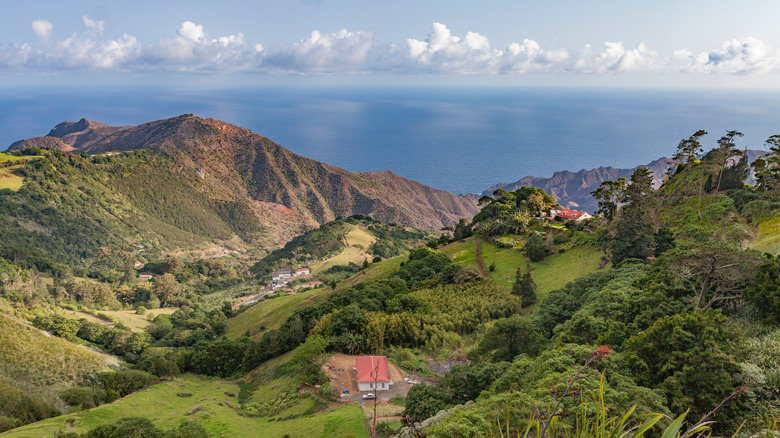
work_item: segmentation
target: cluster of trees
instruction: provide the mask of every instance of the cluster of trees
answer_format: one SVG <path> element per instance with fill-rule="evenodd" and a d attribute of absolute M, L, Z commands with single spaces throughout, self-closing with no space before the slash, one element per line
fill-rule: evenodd
<path fill-rule="evenodd" d="M 111 402 L 119 398 L 130 394 L 152 383 L 158 381 L 158 377 L 149 373 L 139 370 L 126 369 L 112 372 L 105 372 L 90 376 L 80 385 L 69 388 L 61 393 L 62 400 L 71 406 L 87 409 Z"/>
<path fill-rule="evenodd" d="M 741 133 L 729 130 L 706 155 L 699 140 L 706 132 L 700 131 L 680 143 L 668 181 L 656 192 L 648 169 L 637 169 L 630 178 L 604 182 L 593 194 L 599 201 L 599 213 L 604 216 L 599 242 L 610 252 L 614 268 L 584 276 L 549 294 L 529 318 L 514 316 L 485 324 L 484 333 L 469 353 L 472 364 L 445 376 L 436 388 L 423 386 L 412 388 L 407 399 L 407 413 L 416 421 L 433 416 L 438 411 L 473 399 L 477 402 L 439 415 L 426 432 L 428 436 L 492 436 L 497 423 L 504 430 L 520 430 L 539 409 L 560 403 L 563 424 L 571 420 L 570 414 L 592 393 L 604 398 L 608 415 L 622 416 L 636 403 L 635 415 L 657 412 L 675 416 L 687 412 L 694 423 L 728 397 L 731 402 L 719 408 L 715 433 L 732 433 L 747 419 L 746 428 L 754 432 L 765 426 L 765 418 L 778 418 L 777 362 L 764 359 L 777 353 L 763 342 L 743 342 L 766 324 L 776 324 L 780 313 L 779 257 L 743 249 L 740 213 L 755 223 L 776 219 L 780 207 L 774 182 L 780 171 L 780 137 L 774 136 L 767 141 L 772 150 L 756 164 L 757 186 L 742 186 L 747 173 L 746 156 L 734 146 Z M 573 383 L 573 366 L 587 362 L 600 345 L 613 347 L 608 360 L 585 368 Z M 523 275 L 518 268 L 513 294 L 522 296 Z M 473 383 L 464 399 L 456 389 L 466 380 Z M 542 248 L 541 242 L 528 240 L 525 247 L 529 258 L 537 248 L 529 251 L 528 244 Z M 503 205 L 497 203 L 488 211 L 499 212 Z M 559 395 L 571 384 L 567 398 Z M 741 324 L 734 324 L 733 316 L 739 316 Z M 482 372 L 491 377 L 485 384 Z"/>
<path fill-rule="evenodd" d="M 80 434 L 73 432 L 59 433 L 54 436 L 58 438 L 208 438 L 208 434 L 203 427 L 193 421 L 183 421 L 178 428 L 167 431 L 162 430 L 156 427 L 149 419 L 141 417 L 128 417 L 117 420 L 113 423 L 99 426 L 84 433 Z"/>
<path fill-rule="evenodd" d="M 392 333 L 398 333 L 398 343 L 410 342 L 417 346 L 441 344 L 442 338 L 451 339 L 453 334 L 447 335 L 431 320 L 449 315 L 452 310 L 433 311 L 426 304 L 430 305 L 430 299 L 418 295 L 449 285 L 465 285 L 481 278 L 475 270 L 463 268 L 451 262 L 445 254 L 424 246 L 411 251 L 408 259 L 399 270 L 382 279 L 363 283 L 333 295 L 323 302 L 301 308 L 294 312 L 280 328 L 266 332 L 259 343 L 250 345 L 244 365 L 249 369 L 271 358 L 293 349 L 305 341 L 308 332 L 322 334 L 328 339 L 331 349 L 350 353 L 360 353 L 384 344 L 384 338 Z M 383 328 L 389 322 L 379 322 L 380 319 L 399 320 L 398 330 L 387 330 Z M 489 318 L 491 311 L 488 305 L 475 310 Z M 430 324 L 429 330 L 420 331 L 425 320 Z M 432 294 L 448 298 L 455 302 L 455 295 Z M 402 327 L 410 327 L 412 337 Z"/>
<path fill-rule="evenodd" d="M 482 236 L 489 237 L 513 233 L 518 233 L 526 229 L 531 218 L 538 216 L 551 209 L 558 206 L 554 198 L 541 189 L 532 187 L 523 187 L 510 193 L 500 188 L 493 193 L 493 198 L 486 196 L 480 198 L 480 205 L 484 205 L 481 210 L 472 220 L 471 229 Z"/>

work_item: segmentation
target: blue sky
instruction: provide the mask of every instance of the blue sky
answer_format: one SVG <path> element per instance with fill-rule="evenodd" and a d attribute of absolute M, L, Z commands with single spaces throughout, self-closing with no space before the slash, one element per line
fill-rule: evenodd
<path fill-rule="evenodd" d="M 32 1 L 2 0 L 0 22 L 0 77 L 7 83 L 55 84 L 83 81 L 154 83 L 186 81 L 208 83 L 268 81 L 364 83 L 434 83 L 665 86 L 718 86 L 780 88 L 780 2 L 771 0 L 736 2 L 720 0 L 700 1 L 622 1 L 543 0 L 534 1 L 400 0 L 168 1 Z"/>

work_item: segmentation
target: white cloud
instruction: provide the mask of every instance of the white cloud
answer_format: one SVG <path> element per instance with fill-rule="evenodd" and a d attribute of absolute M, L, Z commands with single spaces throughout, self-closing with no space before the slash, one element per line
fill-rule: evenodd
<path fill-rule="evenodd" d="M 696 53 L 688 49 L 678 49 L 667 55 L 660 54 L 643 43 L 631 48 L 618 41 L 609 41 L 596 46 L 587 45 L 577 51 L 560 48 L 547 48 L 535 40 L 526 38 L 519 42 L 512 42 L 502 49 L 492 48 L 488 36 L 472 31 L 457 35 L 444 24 L 434 22 L 425 40 L 410 38 L 400 44 L 377 43 L 373 32 L 361 31 L 314 32 L 300 41 L 268 47 L 259 42 L 249 42 L 242 33 L 211 37 L 203 25 L 185 20 L 171 36 L 156 43 L 143 44 L 130 34 L 108 39 L 109 22 L 82 15 L 83 30 L 52 42 L 54 23 L 41 19 L 31 22 L 31 28 L 37 37 L 36 41 L 13 44 L 0 44 L 0 71 L 56 71 L 66 69 L 84 69 L 142 71 L 237 71 L 282 74 L 341 74 L 374 72 L 452 74 L 572 74 L 605 75 L 656 74 L 763 75 L 780 74 L 780 52 L 756 38 L 731 39 L 711 50 Z"/>
<path fill-rule="evenodd" d="M 235 71 L 246 70 L 257 66 L 258 60 L 258 54 L 263 51 L 262 45 L 256 44 L 252 46 L 247 43 L 242 33 L 212 38 L 205 32 L 203 26 L 186 20 L 181 25 L 175 37 L 164 40 L 157 44 L 149 46 L 145 51 L 144 60 L 147 68 L 158 68 L 191 71 L 203 71 L 216 70 Z"/>
<path fill-rule="evenodd" d="M 31 23 L 31 27 L 33 31 L 37 37 L 44 41 L 47 41 L 53 30 L 54 25 L 50 22 L 42 19 L 38 19 Z"/>
<path fill-rule="evenodd" d="M 451 31 L 442 23 L 434 23 L 431 31 L 425 41 L 407 39 L 407 51 L 410 68 L 424 71 L 444 73 L 470 74 L 477 73 L 495 73 L 500 63 L 502 52 L 498 50 L 491 50 L 488 38 L 475 32 L 467 32 L 464 39 L 452 35 Z"/>
<path fill-rule="evenodd" d="M 309 73 L 353 72 L 371 68 L 368 64 L 368 56 L 374 48 L 374 32 L 351 32 L 343 29 L 338 32 L 323 34 L 316 30 L 311 33 L 310 37 L 293 44 L 270 50 L 263 62 L 264 68 L 273 71 L 283 71 Z"/>
<path fill-rule="evenodd" d="M 108 22 L 101 20 L 94 20 L 87 15 L 83 15 L 81 18 L 82 23 L 85 28 L 97 32 L 100 38 L 104 38 L 105 34 L 105 31 L 108 27 Z"/>

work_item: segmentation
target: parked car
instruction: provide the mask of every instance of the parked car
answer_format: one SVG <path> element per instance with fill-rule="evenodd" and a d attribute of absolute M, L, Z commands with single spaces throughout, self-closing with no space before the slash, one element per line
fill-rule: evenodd
<path fill-rule="evenodd" d="M 367 393 L 362 396 L 363 399 L 367 400 L 371 400 L 376 398 L 375 394 L 373 393 Z"/>

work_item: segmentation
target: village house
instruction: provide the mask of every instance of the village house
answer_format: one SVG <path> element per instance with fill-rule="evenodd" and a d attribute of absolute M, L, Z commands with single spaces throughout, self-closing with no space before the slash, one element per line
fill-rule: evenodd
<path fill-rule="evenodd" d="M 145 265 L 143 263 L 139 261 L 135 261 L 134 264 L 134 268 L 137 269 L 141 268 Z"/>
<path fill-rule="evenodd" d="M 289 268 L 282 268 L 284 269 L 277 270 L 272 272 L 271 277 L 272 277 L 272 281 L 275 282 L 286 280 L 292 278 L 291 269 Z"/>
<path fill-rule="evenodd" d="M 358 391 L 369 391 L 390 390 L 390 377 L 387 356 L 360 356 L 356 358 L 356 367 L 358 387 Z"/>
<path fill-rule="evenodd" d="M 573 220 L 577 222 L 587 219 L 591 218 L 592 216 L 586 212 L 577 211 L 568 209 L 562 209 L 558 210 L 555 216 L 556 219 L 565 221 L 568 220 Z"/>
<path fill-rule="evenodd" d="M 147 274 L 141 274 L 143 275 L 139 275 L 138 278 L 141 281 L 148 281 L 152 279 L 153 277 L 153 275 Z"/>
<path fill-rule="evenodd" d="M 294 276 L 296 277 L 304 275 L 309 275 L 310 273 L 310 269 L 308 268 L 300 268 L 295 271 Z"/>

